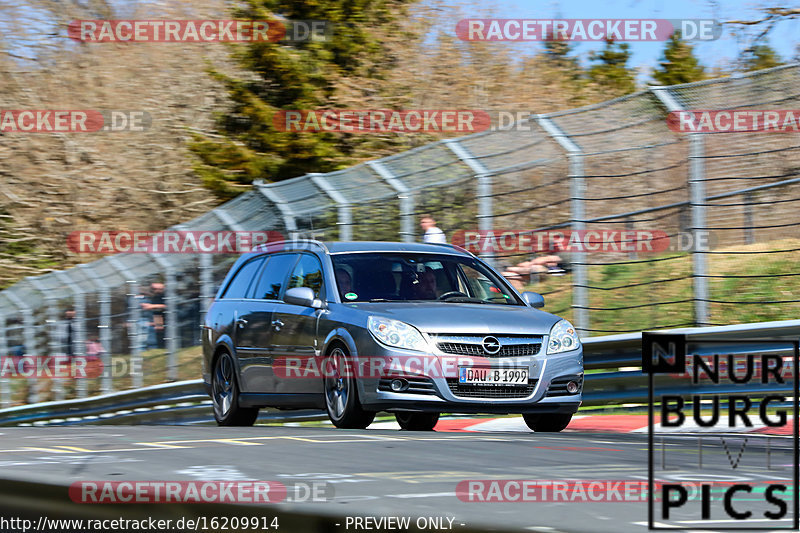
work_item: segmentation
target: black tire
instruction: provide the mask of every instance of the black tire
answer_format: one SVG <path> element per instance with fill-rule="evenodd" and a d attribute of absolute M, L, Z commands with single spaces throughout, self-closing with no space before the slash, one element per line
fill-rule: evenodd
<path fill-rule="evenodd" d="M 569 424 L 573 415 L 571 414 L 523 414 L 524 421 L 529 428 L 536 432 L 559 432 L 565 429 Z"/>
<path fill-rule="evenodd" d="M 323 366 L 325 373 L 323 380 L 326 410 L 330 420 L 337 428 L 348 429 L 364 429 L 370 425 L 374 419 L 376 413 L 367 411 L 362 408 L 358 395 L 355 373 L 347 352 L 345 348 L 337 345 L 326 356 Z"/>
<path fill-rule="evenodd" d="M 215 419 L 220 426 L 252 426 L 258 415 L 259 408 L 245 408 L 238 406 L 239 390 L 233 358 L 228 352 L 222 352 L 215 361 L 211 379 L 211 394 Z"/>
<path fill-rule="evenodd" d="M 395 417 L 402 430 L 417 431 L 432 431 L 438 422 L 439 418 L 439 413 L 425 413 L 403 412 L 396 412 Z"/>

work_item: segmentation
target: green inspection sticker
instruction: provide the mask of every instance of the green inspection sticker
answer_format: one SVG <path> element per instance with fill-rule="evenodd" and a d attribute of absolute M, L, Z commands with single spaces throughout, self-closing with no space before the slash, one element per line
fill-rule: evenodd
<path fill-rule="evenodd" d="M 352 292 L 349 292 L 344 295 L 346 299 L 351 300 L 357 299 L 357 294 Z"/>

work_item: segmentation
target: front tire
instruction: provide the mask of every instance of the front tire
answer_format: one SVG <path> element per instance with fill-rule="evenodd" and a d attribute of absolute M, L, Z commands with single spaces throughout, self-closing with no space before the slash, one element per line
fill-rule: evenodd
<path fill-rule="evenodd" d="M 532 430 L 536 432 L 559 432 L 565 429 L 569 424 L 573 414 L 523 414 L 523 418 L 527 426 Z"/>
<path fill-rule="evenodd" d="M 215 362 L 211 381 L 213 409 L 215 419 L 220 426 L 252 426 L 258 415 L 259 408 L 245 408 L 238 406 L 239 390 L 233 358 L 228 352 L 222 352 Z"/>
<path fill-rule="evenodd" d="M 337 428 L 348 429 L 364 429 L 370 425 L 374 419 L 376 413 L 363 410 L 358 397 L 357 386 L 354 373 L 353 366 L 344 348 L 337 346 L 330 351 L 322 365 L 325 370 L 324 383 L 326 409 L 330 420 Z"/>
<path fill-rule="evenodd" d="M 432 431 L 438 422 L 439 418 L 439 413 L 424 413 L 402 412 L 396 412 L 395 415 L 396 419 L 402 430 L 417 431 Z"/>

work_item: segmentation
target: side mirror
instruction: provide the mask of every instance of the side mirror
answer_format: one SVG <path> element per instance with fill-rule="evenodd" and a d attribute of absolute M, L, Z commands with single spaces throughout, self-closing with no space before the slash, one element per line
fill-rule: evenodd
<path fill-rule="evenodd" d="M 318 299 L 315 298 L 314 291 L 308 287 L 296 287 L 287 290 L 284 295 L 283 300 L 287 303 L 317 309 L 322 308 L 322 302 Z"/>
<path fill-rule="evenodd" d="M 544 299 L 542 295 L 538 293 L 530 291 L 526 291 L 521 294 L 524 301 L 530 306 L 534 308 L 543 308 L 545 304 Z"/>

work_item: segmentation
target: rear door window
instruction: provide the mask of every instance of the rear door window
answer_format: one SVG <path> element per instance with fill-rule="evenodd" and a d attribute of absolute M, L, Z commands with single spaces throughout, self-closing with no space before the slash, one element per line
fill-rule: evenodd
<path fill-rule="evenodd" d="M 261 275 L 252 292 L 252 298 L 268 300 L 278 300 L 280 296 L 290 270 L 297 260 L 297 254 L 277 254 L 271 256 L 268 262 L 262 271 Z"/>
<path fill-rule="evenodd" d="M 264 261 L 264 257 L 259 257 L 249 261 L 239 268 L 237 273 L 228 285 L 223 297 L 226 299 L 241 299 L 246 297 L 249 288 L 253 279 L 258 272 Z"/>

